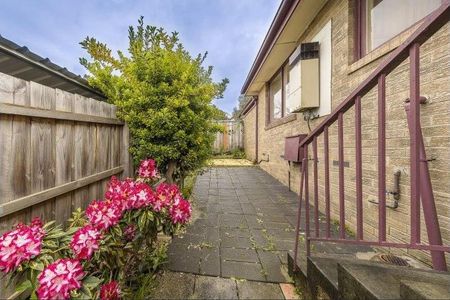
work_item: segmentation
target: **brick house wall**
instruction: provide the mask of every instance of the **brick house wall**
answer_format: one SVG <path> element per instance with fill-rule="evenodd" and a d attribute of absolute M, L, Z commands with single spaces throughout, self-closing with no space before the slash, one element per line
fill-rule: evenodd
<path fill-rule="evenodd" d="M 421 94 L 429 99 L 428 103 L 421 106 L 421 119 L 427 158 L 432 159 L 429 164 L 436 205 L 444 244 L 450 244 L 450 67 L 450 29 L 448 23 L 436 33 L 431 39 L 421 46 L 420 58 Z M 345 0 L 335 0 L 327 3 L 315 18 L 298 43 L 310 41 L 324 25 L 331 20 L 332 30 L 332 83 L 331 87 L 332 109 L 338 106 L 379 64 L 387 55 L 404 41 L 420 23 L 399 35 L 356 62 L 352 60 L 353 46 L 353 1 Z M 404 100 L 409 97 L 409 67 L 407 59 L 386 78 L 386 188 L 392 190 L 395 171 L 401 170 L 399 207 L 395 210 L 387 208 L 387 241 L 396 242 L 409 242 L 410 223 L 409 168 L 409 135 L 404 107 Z M 378 188 L 377 155 L 377 92 L 375 88 L 362 98 L 363 207 L 364 215 L 364 238 L 377 240 L 378 222 L 378 206 L 368 201 L 377 199 Z M 265 87 L 259 92 L 258 99 L 259 133 L 259 159 L 269 158 L 269 162 L 261 162 L 261 167 L 284 184 L 288 185 L 288 164 L 281 156 L 284 151 L 284 138 L 296 134 L 310 132 L 302 114 L 293 114 L 267 125 L 266 120 L 267 92 Z M 344 116 L 344 160 L 350 164 L 345 169 L 345 190 L 346 224 L 352 231 L 356 228 L 354 116 L 354 110 L 350 109 Z M 338 167 L 333 165 L 333 161 L 338 161 L 337 142 L 337 124 L 329 127 L 331 214 L 334 219 L 339 219 L 338 186 Z M 319 137 L 318 144 L 319 209 L 324 211 L 324 192 L 323 139 Z M 298 194 L 300 177 L 299 164 L 291 164 L 291 188 Z M 255 108 L 243 118 L 246 131 L 254 133 Z M 429 252 L 407 250 L 409 254 L 426 263 L 430 263 Z M 254 139 L 253 135 L 246 140 L 246 153 L 249 159 L 253 159 L 255 151 L 250 145 Z M 427 235 L 422 213 L 422 240 L 427 242 Z M 310 121 L 311 129 L 319 125 L 323 117 Z M 310 164 L 310 199 L 312 199 L 312 164 Z M 387 203 L 393 200 L 391 196 L 387 196 Z M 447 252 L 447 262 L 449 266 L 450 256 Z M 390 249 L 395 253 L 403 250 Z M 312 148 L 308 153 L 312 157 Z"/>
<path fill-rule="evenodd" d="M 247 114 L 244 120 L 244 148 L 246 156 L 246 158 L 252 161 L 256 161 L 256 128 L 255 124 L 256 118 L 256 109 L 254 106 Z"/>

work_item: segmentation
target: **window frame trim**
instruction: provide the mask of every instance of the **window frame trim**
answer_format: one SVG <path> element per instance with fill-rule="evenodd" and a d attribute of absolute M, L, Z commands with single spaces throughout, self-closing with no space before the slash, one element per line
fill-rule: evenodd
<path fill-rule="evenodd" d="M 369 51 L 367 48 L 368 41 L 367 40 L 367 6 L 368 0 L 354 0 L 353 14 L 354 20 L 354 24 L 353 33 L 354 37 L 353 64 L 363 58 L 370 53 L 375 51 L 383 47 L 390 42 L 399 36 L 400 36 L 418 24 L 424 21 L 434 10 L 408 27 L 403 30 L 381 44 L 375 48 Z M 441 0 L 441 6 L 445 0 Z"/>
<path fill-rule="evenodd" d="M 267 101 L 266 126 L 270 124 L 276 120 L 283 119 L 291 114 L 285 114 L 286 89 L 285 87 L 286 77 L 285 79 L 284 68 L 289 64 L 289 57 L 277 70 L 267 82 L 266 85 L 266 95 Z M 281 95 L 282 99 L 281 104 L 281 118 L 274 118 L 272 110 L 273 109 L 273 105 L 271 97 L 270 88 L 271 84 L 278 74 L 281 74 Z"/>

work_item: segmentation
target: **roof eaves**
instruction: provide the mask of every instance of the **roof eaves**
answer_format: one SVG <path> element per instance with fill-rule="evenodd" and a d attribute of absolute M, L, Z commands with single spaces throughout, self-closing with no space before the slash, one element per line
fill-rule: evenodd
<path fill-rule="evenodd" d="M 260 48 L 257 54 L 244 83 L 241 89 L 241 94 L 246 94 L 247 90 L 257 73 L 261 66 L 264 62 L 268 54 L 274 46 L 276 40 L 284 28 L 286 24 L 292 13 L 297 6 L 301 0 L 283 0 L 280 5 L 278 9 Z"/>

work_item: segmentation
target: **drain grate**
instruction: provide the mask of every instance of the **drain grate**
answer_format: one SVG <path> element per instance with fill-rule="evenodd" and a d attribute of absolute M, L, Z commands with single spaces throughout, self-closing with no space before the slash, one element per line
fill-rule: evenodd
<path fill-rule="evenodd" d="M 380 254 L 379 257 L 380 260 L 384 262 L 399 266 L 409 266 L 409 263 L 404 259 L 400 257 L 390 254 Z"/>

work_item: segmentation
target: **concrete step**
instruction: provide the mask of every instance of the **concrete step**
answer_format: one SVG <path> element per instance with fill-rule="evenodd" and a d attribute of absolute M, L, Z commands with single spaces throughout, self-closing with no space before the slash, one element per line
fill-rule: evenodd
<path fill-rule="evenodd" d="M 358 264 L 347 262 L 340 262 L 338 265 L 338 277 L 339 297 L 342 299 L 401 299 L 401 288 L 402 282 L 412 282 L 415 284 L 420 281 L 426 289 L 431 285 L 446 286 L 450 286 L 450 273 L 414 269 L 410 267 L 402 267 L 372 262 L 364 264 Z M 406 297 L 408 293 L 417 293 L 424 292 L 421 288 L 408 289 L 411 285 L 404 284 L 404 292 Z M 444 299 L 446 295 L 445 290 L 440 294 Z M 427 293 L 422 293 L 424 298 Z M 432 298 L 440 298 L 435 295 Z"/>
<path fill-rule="evenodd" d="M 406 280 L 402 280 L 400 284 L 400 297 L 403 299 L 450 299 L 450 284 L 443 284 L 423 282 L 412 281 Z"/>

